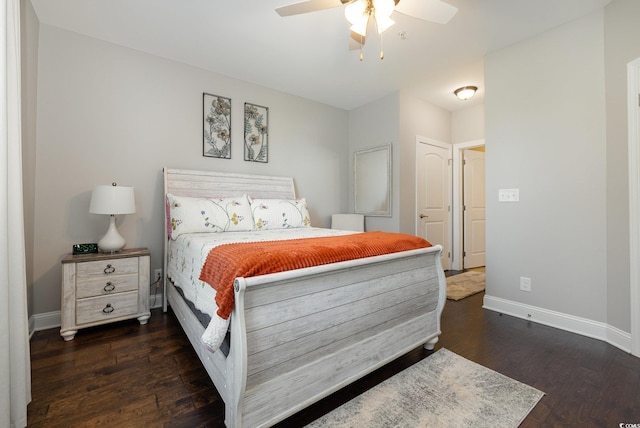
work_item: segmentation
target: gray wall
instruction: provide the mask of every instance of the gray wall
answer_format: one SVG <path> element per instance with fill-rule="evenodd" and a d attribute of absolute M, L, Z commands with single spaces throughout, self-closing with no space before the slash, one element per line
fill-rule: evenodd
<path fill-rule="evenodd" d="M 137 213 L 118 218 L 118 228 L 130 247 L 144 246 L 150 248 L 152 269 L 161 267 L 163 214 L 162 167 L 243 172 L 294 177 L 299 196 L 308 197 L 313 225 L 328 226 L 331 213 L 346 211 L 348 202 L 348 113 L 342 110 L 87 37 L 42 24 L 39 30 L 39 57 L 37 115 L 37 148 L 36 152 L 33 275 L 34 314 L 40 314 L 60 310 L 60 261 L 71 249 L 73 243 L 97 241 L 106 231 L 108 221 L 105 216 L 90 214 L 88 210 L 91 189 L 97 184 L 118 183 L 135 187 Z M 202 95 L 203 91 L 232 98 L 232 160 L 202 157 Z M 245 101 L 269 106 L 270 147 L 268 164 L 245 162 L 243 158 L 243 105 Z"/>
<path fill-rule="evenodd" d="M 493 296 L 604 323 L 623 332 L 630 332 L 630 318 L 627 111 L 627 64 L 640 57 L 640 27 L 636 24 L 640 11 L 640 2 L 633 0 L 614 0 L 604 10 L 486 56 L 487 200 L 487 294 Z M 496 201 L 497 188 L 520 187 L 522 201 L 517 204 L 501 204 Z M 518 291 L 519 276 L 531 276 L 533 292 L 525 293 Z"/>
<path fill-rule="evenodd" d="M 603 13 L 599 12 L 547 32 L 539 36 L 490 54 L 485 59 L 486 108 L 487 295 L 601 322 L 607 321 L 607 243 L 607 179 L 606 158 Z M 520 203 L 498 203 L 497 195 L 500 188 L 520 188 Z M 519 291 L 520 276 L 532 278 L 532 293 Z"/>
<path fill-rule="evenodd" d="M 392 143 L 393 148 L 392 185 L 392 217 L 366 217 L 366 230 L 382 230 L 414 234 L 416 213 L 415 208 L 415 147 L 417 135 L 451 144 L 452 116 L 450 112 L 418 98 L 405 91 L 401 91 L 352 110 L 349 113 L 350 180 L 350 188 L 353 188 L 353 155 L 355 151 Z M 351 211 L 354 207 L 353 197 L 350 193 L 349 206 Z"/>
<path fill-rule="evenodd" d="M 605 30 L 605 47 L 606 121 L 607 131 L 606 136 L 607 200 L 607 307 L 608 323 L 626 331 L 630 331 L 629 248 L 628 156 L 627 115 L 627 64 L 640 57 L 640 26 L 637 21 L 640 16 L 640 2 L 636 0 L 615 0 L 605 8 L 604 20 Z"/>
<path fill-rule="evenodd" d="M 355 151 L 392 144 L 392 217 L 385 217 L 366 216 L 365 221 L 365 229 L 369 230 L 398 231 L 398 182 L 399 114 L 398 94 L 396 93 L 349 111 L 349 189 L 353 189 L 354 184 L 353 173 L 353 156 Z M 349 209 L 352 213 L 355 207 L 353 192 L 349 192 Z"/>
<path fill-rule="evenodd" d="M 485 116 L 484 112 L 485 108 L 484 104 L 456 111 L 452 113 L 452 143 L 455 144 L 464 143 L 472 141 L 480 140 L 485 138 Z"/>

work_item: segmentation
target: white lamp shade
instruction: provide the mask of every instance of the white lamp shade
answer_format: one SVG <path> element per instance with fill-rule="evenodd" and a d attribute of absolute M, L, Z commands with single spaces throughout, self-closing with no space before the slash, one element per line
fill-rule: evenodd
<path fill-rule="evenodd" d="M 135 205 L 134 187 L 110 185 L 96 185 L 93 190 L 89 209 L 90 213 L 111 215 L 126 214 L 136 213 Z"/>
<path fill-rule="evenodd" d="M 135 213 L 135 204 L 134 191 L 133 187 L 119 186 L 114 183 L 111 185 L 98 185 L 93 188 L 89 213 L 110 215 L 110 223 L 107 232 L 97 244 L 101 252 L 116 252 L 121 250 L 125 245 L 125 241 L 116 229 L 115 216 L 121 214 L 128 214 Z"/>

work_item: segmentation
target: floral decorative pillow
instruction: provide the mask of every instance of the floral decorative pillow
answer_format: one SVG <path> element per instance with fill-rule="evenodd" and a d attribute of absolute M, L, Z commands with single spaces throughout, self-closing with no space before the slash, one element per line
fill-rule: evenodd
<path fill-rule="evenodd" d="M 168 224 L 171 240 L 182 234 L 186 233 L 207 232 L 248 231 L 253 230 L 253 222 L 250 203 L 246 195 L 240 197 L 208 199 L 178 196 L 167 194 L 170 224 Z"/>
<path fill-rule="evenodd" d="M 311 226 L 310 218 L 305 197 L 297 200 L 279 199 L 257 199 L 249 198 L 253 215 L 254 227 L 257 230 L 309 227 Z"/>

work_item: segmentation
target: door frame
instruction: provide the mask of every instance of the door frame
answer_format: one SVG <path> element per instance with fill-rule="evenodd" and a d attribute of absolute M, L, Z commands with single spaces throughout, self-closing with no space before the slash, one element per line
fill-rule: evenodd
<path fill-rule="evenodd" d="M 453 159 L 452 172 L 452 219 L 451 223 L 452 229 L 452 237 L 451 246 L 452 252 L 451 269 L 456 270 L 462 270 L 464 261 L 463 256 L 464 247 L 463 236 L 463 223 L 464 219 L 463 204 L 463 150 L 485 146 L 485 139 L 479 139 L 466 142 L 453 144 L 453 148 L 452 155 Z"/>
<path fill-rule="evenodd" d="M 629 223 L 630 241 L 630 288 L 631 354 L 640 357 L 640 139 L 639 135 L 640 131 L 639 115 L 640 89 L 640 58 L 627 64 L 627 71 L 628 83 L 627 87 L 628 111 L 628 123 L 629 189 L 629 209 L 630 219 Z"/>

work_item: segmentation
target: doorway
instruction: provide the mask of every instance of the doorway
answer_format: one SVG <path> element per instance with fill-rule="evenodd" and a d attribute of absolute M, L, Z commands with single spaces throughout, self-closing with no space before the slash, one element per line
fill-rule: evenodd
<path fill-rule="evenodd" d="M 485 139 L 451 145 L 418 136 L 416 136 L 416 235 L 423 237 L 433 244 L 443 245 L 442 265 L 445 270 L 461 271 L 467 268 L 477 268 L 485 265 L 485 216 L 484 153 Z"/>
<path fill-rule="evenodd" d="M 485 225 L 486 221 L 485 212 L 485 158 L 484 147 L 463 150 L 463 232 L 463 269 L 485 267 Z"/>
<path fill-rule="evenodd" d="M 485 168 L 484 155 L 485 139 L 454 144 L 452 152 L 453 158 L 453 220 L 452 224 L 453 254 L 451 268 L 455 270 L 462 270 L 485 265 L 485 214 L 486 198 L 484 181 L 485 177 Z"/>

